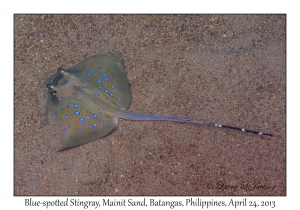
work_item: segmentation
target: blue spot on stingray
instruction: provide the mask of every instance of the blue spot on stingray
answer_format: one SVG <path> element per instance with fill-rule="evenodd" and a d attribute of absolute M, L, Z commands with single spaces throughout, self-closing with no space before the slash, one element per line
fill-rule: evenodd
<path fill-rule="evenodd" d="M 118 98 L 117 100 L 119 101 L 123 101 L 122 98 Z"/>
<path fill-rule="evenodd" d="M 90 125 L 87 127 L 90 129 L 93 127 Z"/>
<path fill-rule="evenodd" d="M 103 123 L 105 122 L 100 122 L 101 125 L 105 124 Z"/>
<path fill-rule="evenodd" d="M 107 77 L 104 79 L 107 81 L 109 81 L 109 78 Z"/>
<path fill-rule="evenodd" d="M 100 65 L 98 65 L 98 68 L 101 69 L 103 67 Z"/>
<path fill-rule="evenodd" d="M 66 117 L 64 118 L 69 119 L 69 116 L 67 115 L 64 116 Z"/>
<path fill-rule="evenodd" d="M 94 94 L 96 98 L 97 97 L 100 95 L 97 93 Z"/>
<path fill-rule="evenodd" d="M 90 76 L 90 73 L 88 71 L 87 76 Z"/>
<path fill-rule="evenodd" d="M 85 126 L 85 123 L 80 124 L 83 126 Z"/>
<path fill-rule="evenodd" d="M 111 85 L 111 88 L 114 89 L 115 87 L 115 85 Z"/>
<path fill-rule="evenodd" d="M 68 124 L 68 128 L 71 128 L 71 126 L 72 125 Z"/>
<path fill-rule="evenodd" d="M 102 83 L 102 80 L 98 79 L 97 81 L 98 83 Z"/>
<path fill-rule="evenodd" d="M 93 116 L 95 118 L 97 118 L 97 114 L 94 113 Z"/>
<path fill-rule="evenodd" d="M 98 127 L 96 126 L 99 124 L 95 123 L 93 125 L 94 127 Z"/>
<path fill-rule="evenodd" d="M 110 124 L 110 121 L 108 121 L 107 124 Z"/>
<path fill-rule="evenodd" d="M 91 119 L 91 118 L 88 114 L 86 117 L 88 120 Z"/>
<path fill-rule="evenodd" d="M 78 104 L 74 104 L 74 108 L 78 108 Z"/>
<path fill-rule="evenodd" d="M 98 90 L 99 88 L 101 91 L 102 87 L 103 86 L 98 86 Z"/>
<path fill-rule="evenodd" d="M 104 72 L 103 68 L 101 71 L 102 72 Z"/>
<path fill-rule="evenodd" d="M 57 115 L 57 111 L 54 112 L 54 117 L 58 116 Z"/>
<path fill-rule="evenodd" d="M 110 92 L 106 89 L 104 89 L 104 92 L 106 93 Z"/>
<path fill-rule="evenodd" d="M 80 115 L 80 113 L 77 109 L 74 113 L 76 114 L 74 115 Z"/>
<path fill-rule="evenodd" d="M 90 78 L 86 78 L 86 81 L 90 81 Z"/>
<path fill-rule="evenodd" d="M 93 76 L 96 76 L 97 74 L 97 72 L 93 72 Z"/>
<path fill-rule="evenodd" d="M 60 108 L 61 111 L 63 111 L 63 108 Z"/>
<path fill-rule="evenodd" d="M 112 93 L 110 93 L 110 96 L 113 97 L 115 95 Z"/>
<path fill-rule="evenodd" d="M 86 88 L 86 86 L 82 86 L 82 88 Z"/>
<path fill-rule="evenodd" d="M 82 131 L 82 128 L 78 128 L 79 131 Z"/>
<path fill-rule="evenodd" d="M 82 122 L 84 122 L 84 119 L 85 118 L 81 117 L 78 119 Z"/>
<path fill-rule="evenodd" d="M 65 106 L 67 107 L 65 108 L 69 108 L 69 104 Z"/>
<path fill-rule="evenodd" d="M 101 119 L 102 117 L 102 113 L 101 112 L 99 116 L 100 116 Z"/>

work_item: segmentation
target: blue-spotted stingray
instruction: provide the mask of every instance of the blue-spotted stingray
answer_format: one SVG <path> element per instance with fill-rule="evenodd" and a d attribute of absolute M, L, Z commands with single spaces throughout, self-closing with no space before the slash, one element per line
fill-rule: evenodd
<path fill-rule="evenodd" d="M 64 69 L 60 67 L 54 75 L 46 79 L 46 104 L 47 122 L 53 121 L 59 124 L 61 129 L 61 141 L 60 150 L 82 145 L 101 138 L 113 132 L 118 127 L 118 118 L 130 120 L 138 120 L 145 121 L 149 120 L 156 121 L 172 121 L 184 123 L 190 123 L 209 126 L 215 126 L 221 128 L 232 129 L 262 135 L 272 136 L 272 134 L 266 133 L 214 123 L 168 116 L 160 116 L 130 113 L 125 110 L 129 107 L 131 100 L 131 96 L 129 84 L 125 73 L 123 59 L 120 53 L 107 53 L 103 54 L 97 54 L 90 57 L 71 67 Z"/>

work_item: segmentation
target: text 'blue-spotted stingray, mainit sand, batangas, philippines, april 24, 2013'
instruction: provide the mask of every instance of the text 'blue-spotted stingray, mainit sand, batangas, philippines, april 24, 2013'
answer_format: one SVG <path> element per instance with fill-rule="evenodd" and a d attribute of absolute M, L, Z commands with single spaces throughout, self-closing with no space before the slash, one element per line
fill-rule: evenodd
<path fill-rule="evenodd" d="M 96 54 L 86 59 L 71 67 L 64 69 L 60 67 L 54 75 L 46 79 L 46 103 L 47 123 L 52 122 L 58 123 L 61 130 L 61 143 L 59 151 L 88 143 L 101 138 L 109 134 L 117 128 L 118 124 L 118 118 L 130 120 L 153 121 L 157 120 L 162 121 L 171 121 L 196 124 L 236 130 L 257 134 L 263 136 L 273 136 L 269 133 L 266 133 L 230 126 L 214 123 L 168 116 L 159 116 L 133 113 L 125 111 L 129 106 L 131 99 L 130 87 L 125 73 L 123 59 L 120 53 L 106 53 L 104 54 Z"/>

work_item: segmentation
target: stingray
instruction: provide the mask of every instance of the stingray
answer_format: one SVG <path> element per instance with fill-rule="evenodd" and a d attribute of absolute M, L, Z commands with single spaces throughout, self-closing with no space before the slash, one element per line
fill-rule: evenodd
<path fill-rule="evenodd" d="M 88 143 L 106 136 L 115 130 L 118 125 L 118 118 L 129 120 L 150 121 L 171 121 L 196 124 L 236 130 L 260 135 L 272 136 L 272 134 L 266 133 L 225 125 L 197 120 L 186 119 L 169 116 L 159 116 L 133 113 L 125 111 L 130 105 L 131 97 L 129 84 L 125 73 L 123 59 L 120 53 L 107 53 L 103 54 L 97 54 L 90 57 L 69 68 L 64 69 L 60 67 L 54 75 L 46 78 L 46 105 L 47 123 L 52 122 L 58 123 L 61 134 L 61 143 L 59 151 Z"/>

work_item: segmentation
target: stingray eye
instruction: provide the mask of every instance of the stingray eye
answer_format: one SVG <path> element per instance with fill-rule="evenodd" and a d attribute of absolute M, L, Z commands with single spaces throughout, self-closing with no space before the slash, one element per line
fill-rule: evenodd
<path fill-rule="evenodd" d="M 50 84 L 48 84 L 47 86 L 46 84 L 47 92 L 48 90 L 50 94 L 54 96 L 54 94 L 55 96 L 57 92 L 54 86 Z"/>
<path fill-rule="evenodd" d="M 63 67 L 59 67 L 57 70 L 57 73 L 63 73 L 65 69 Z"/>

